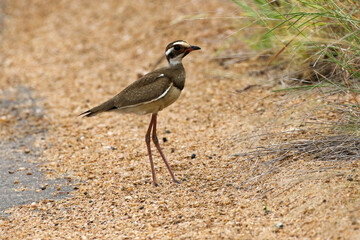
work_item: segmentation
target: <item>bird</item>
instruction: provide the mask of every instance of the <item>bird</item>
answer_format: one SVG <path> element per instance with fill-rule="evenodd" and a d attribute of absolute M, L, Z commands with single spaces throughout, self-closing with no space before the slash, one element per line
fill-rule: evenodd
<path fill-rule="evenodd" d="M 105 102 L 80 114 L 79 116 L 87 117 L 91 117 L 104 112 L 131 113 L 140 115 L 151 114 L 151 119 L 145 136 L 145 140 L 151 168 L 153 182 L 154 186 L 158 186 L 152 155 L 150 143 L 150 134 L 154 144 L 161 156 L 165 164 L 174 183 L 180 183 L 174 175 L 166 158 L 161 149 L 158 138 L 156 133 L 158 112 L 169 106 L 177 100 L 184 88 L 186 75 L 184 67 L 182 63 L 183 58 L 193 51 L 202 49 L 200 47 L 190 44 L 183 40 L 177 40 L 168 44 L 165 50 L 165 55 L 168 62 L 168 66 L 160 68 L 146 74 L 135 81 L 112 98 Z"/>

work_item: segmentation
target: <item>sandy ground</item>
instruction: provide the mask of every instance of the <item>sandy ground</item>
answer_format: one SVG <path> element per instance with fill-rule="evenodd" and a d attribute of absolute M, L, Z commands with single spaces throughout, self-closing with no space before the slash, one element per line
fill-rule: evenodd
<path fill-rule="evenodd" d="M 47 179 L 67 178 L 67 186 L 57 187 L 59 193 L 69 185 L 73 188 L 68 198 L 59 200 L 47 199 L 6 209 L 7 216 L 0 220 L 0 239 L 276 239 L 360 239 L 360 182 L 358 161 L 316 161 L 308 153 L 296 158 L 285 158 L 274 165 L 271 161 L 276 155 L 248 157 L 245 153 L 258 148 L 301 139 L 319 138 L 332 132 L 310 124 L 336 120 L 337 116 L 326 101 L 351 101 L 351 95 L 323 97 L 319 92 L 275 93 L 271 91 L 280 87 L 275 75 L 252 74 L 261 64 L 255 57 L 245 62 L 235 61 L 225 66 L 216 59 L 218 51 L 223 56 L 230 54 L 253 54 L 240 39 L 231 37 L 242 27 L 239 9 L 229 1 L 214 0 L 152 1 L 141 0 L 123 1 L 110 0 L 100 1 L 77 0 L 47 1 L 10 0 L 2 2 L 1 67 L 0 85 L 2 90 L 12 91 L 20 86 L 30 89 L 44 111 L 44 115 L 35 119 L 45 134 L 22 148 L 42 149 L 41 153 L 30 160 L 41 164 L 41 170 Z M 151 182 L 151 174 L 144 139 L 150 116 L 105 114 L 89 119 L 78 118 L 78 114 L 114 95 L 141 75 L 149 71 L 163 54 L 166 44 L 177 39 L 182 39 L 201 47 L 201 51 L 192 53 L 183 60 L 187 75 L 186 86 L 179 100 L 159 114 L 158 132 L 164 152 L 181 184 L 174 185 L 160 157 L 154 150 L 156 170 L 160 186 L 155 188 Z M 7 141 L 20 134 L 14 126 L 18 120 L 11 114 L 1 116 L 1 138 Z M 22 117 L 32 118 L 31 113 Z"/>

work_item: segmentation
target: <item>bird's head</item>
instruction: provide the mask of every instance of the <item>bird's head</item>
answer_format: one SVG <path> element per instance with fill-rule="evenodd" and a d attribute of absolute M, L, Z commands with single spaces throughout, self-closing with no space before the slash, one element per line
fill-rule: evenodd
<path fill-rule="evenodd" d="M 201 48 L 197 46 L 191 45 L 185 41 L 181 40 L 177 40 L 167 45 L 169 46 L 166 47 L 165 54 L 167 59 L 170 65 L 175 66 L 173 65 L 181 64 L 182 58 L 184 58 L 186 55 L 195 50 L 200 50 Z"/>

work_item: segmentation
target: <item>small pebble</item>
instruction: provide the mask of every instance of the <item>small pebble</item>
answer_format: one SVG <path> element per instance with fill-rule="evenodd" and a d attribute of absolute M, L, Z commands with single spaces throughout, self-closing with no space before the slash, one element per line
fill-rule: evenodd
<path fill-rule="evenodd" d="M 279 222 L 275 224 L 276 229 L 277 228 L 281 228 L 280 229 L 284 227 L 283 223 L 281 222 Z"/>
<path fill-rule="evenodd" d="M 7 117 L 6 116 L 2 116 L 1 118 L 0 116 L 0 121 L 2 122 L 6 122 L 7 121 Z"/>
<path fill-rule="evenodd" d="M 106 149 L 113 150 L 117 150 L 117 147 L 109 146 L 105 146 Z"/>
<path fill-rule="evenodd" d="M 32 173 L 31 172 L 27 172 L 26 175 L 32 175 Z"/>
<path fill-rule="evenodd" d="M 130 196 L 125 196 L 124 199 L 128 201 L 132 199 L 132 197 Z"/>

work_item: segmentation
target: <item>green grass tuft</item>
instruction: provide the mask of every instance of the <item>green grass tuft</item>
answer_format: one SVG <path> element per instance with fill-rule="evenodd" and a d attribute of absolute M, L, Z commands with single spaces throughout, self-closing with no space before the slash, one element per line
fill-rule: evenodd
<path fill-rule="evenodd" d="M 289 67 L 293 69 L 294 75 L 290 77 L 293 79 L 303 79 L 310 80 L 311 83 L 326 80 L 327 82 L 336 83 L 333 87 L 338 87 L 338 91 L 344 91 L 344 86 L 348 90 L 359 94 L 360 66 L 360 1 L 317 0 L 231 0 L 245 11 L 245 14 L 253 24 L 251 26 L 252 33 L 248 38 L 249 45 L 255 49 L 272 49 L 276 57 L 271 61 L 274 62 L 285 60 L 289 62 Z"/>
<path fill-rule="evenodd" d="M 358 98 L 360 93 L 360 1 L 356 0 L 231 0 L 243 10 L 249 22 L 244 24 L 249 25 L 244 39 L 253 49 L 272 51 L 273 55 L 268 64 L 286 65 L 288 76 L 280 81 L 289 85 L 285 88 L 276 91 L 289 91 L 310 90 L 319 88 L 326 93 L 341 93 L 350 94 L 353 103 L 342 105 L 340 112 L 348 119 L 338 126 L 342 131 L 360 132 L 360 107 Z"/>

